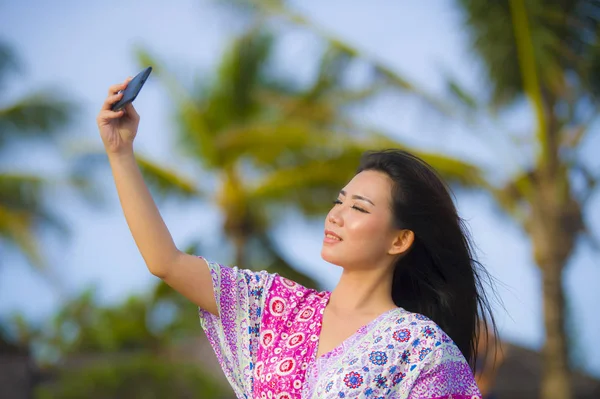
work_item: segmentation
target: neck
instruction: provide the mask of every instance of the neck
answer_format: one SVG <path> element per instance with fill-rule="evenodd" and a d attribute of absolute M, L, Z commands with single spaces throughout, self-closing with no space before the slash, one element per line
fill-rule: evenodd
<path fill-rule="evenodd" d="M 344 269 L 341 277 L 336 287 L 332 292 L 327 306 L 332 310 L 340 314 L 380 314 L 384 312 L 397 307 L 394 303 L 391 295 L 393 271 L 381 269 L 369 270 L 350 270 Z"/>

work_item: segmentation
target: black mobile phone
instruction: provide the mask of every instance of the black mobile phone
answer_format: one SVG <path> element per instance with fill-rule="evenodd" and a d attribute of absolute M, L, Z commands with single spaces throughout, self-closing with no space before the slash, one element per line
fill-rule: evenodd
<path fill-rule="evenodd" d="M 129 103 L 133 102 L 139 93 L 152 70 L 152 67 L 148 67 L 142 71 L 135 76 L 128 84 L 124 91 L 121 99 L 117 102 L 113 104 L 111 109 L 114 111 L 118 111 L 125 107 Z"/>

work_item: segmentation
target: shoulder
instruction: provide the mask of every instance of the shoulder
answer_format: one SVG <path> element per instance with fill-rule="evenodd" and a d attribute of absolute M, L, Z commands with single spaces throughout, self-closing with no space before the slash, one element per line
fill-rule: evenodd
<path fill-rule="evenodd" d="M 424 315 L 407 311 L 401 308 L 394 320 L 390 330 L 395 341 L 409 343 L 415 346 L 428 347 L 432 348 L 444 344 L 454 344 L 450 337 L 433 321 Z"/>
<path fill-rule="evenodd" d="M 469 366 L 459 349 L 448 335 L 433 321 L 425 316 L 401 309 L 386 330 L 389 345 L 387 347 L 391 356 L 390 370 L 394 389 L 402 391 L 411 390 L 422 393 L 426 397 L 444 395 L 427 395 L 430 390 L 439 391 L 445 393 L 469 392 L 478 393 Z"/>
<path fill-rule="evenodd" d="M 392 325 L 386 329 L 390 342 L 392 342 L 396 350 L 397 356 L 396 363 L 406 366 L 411 370 L 422 367 L 436 359 L 435 363 L 449 359 L 467 363 L 459 349 L 448 335 L 433 321 L 426 316 L 401 309 L 393 320 Z"/>
<path fill-rule="evenodd" d="M 398 324 L 403 332 L 402 338 L 406 340 L 406 345 L 396 362 L 406 373 L 406 381 L 410 382 L 404 387 L 410 387 L 410 398 L 417 397 L 481 397 L 471 369 L 467 361 L 458 347 L 448 335 L 434 322 L 425 316 L 415 313 L 407 312 L 396 321 L 405 318 Z"/>

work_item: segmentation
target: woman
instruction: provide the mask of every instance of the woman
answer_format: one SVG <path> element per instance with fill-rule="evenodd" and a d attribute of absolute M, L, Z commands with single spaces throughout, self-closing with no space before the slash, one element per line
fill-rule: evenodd
<path fill-rule="evenodd" d="M 149 270 L 199 307 L 201 323 L 222 367 L 238 398 L 479 398 L 479 393 L 472 372 L 476 352 L 480 314 L 489 313 L 489 305 L 481 290 L 479 265 L 472 258 L 469 242 L 447 189 L 431 168 L 419 159 L 405 152 L 392 150 L 365 154 L 355 177 L 340 192 L 326 219 L 322 252 L 323 259 L 344 269 L 339 282 L 333 292 L 317 292 L 274 274 L 227 267 L 178 251 L 143 180 L 133 155 L 133 144 L 140 118 L 131 103 L 120 112 L 112 112 L 109 106 L 120 99 L 128 81 L 111 87 L 97 119 L 127 223 Z"/>

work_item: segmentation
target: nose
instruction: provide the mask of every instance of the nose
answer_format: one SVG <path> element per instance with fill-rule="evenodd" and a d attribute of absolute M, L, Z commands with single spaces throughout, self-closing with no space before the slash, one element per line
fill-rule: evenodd
<path fill-rule="evenodd" d="M 338 226 L 343 226 L 343 219 L 338 209 L 334 208 L 329 212 L 328 216 L 328 220 L 329 222 Z"/>

